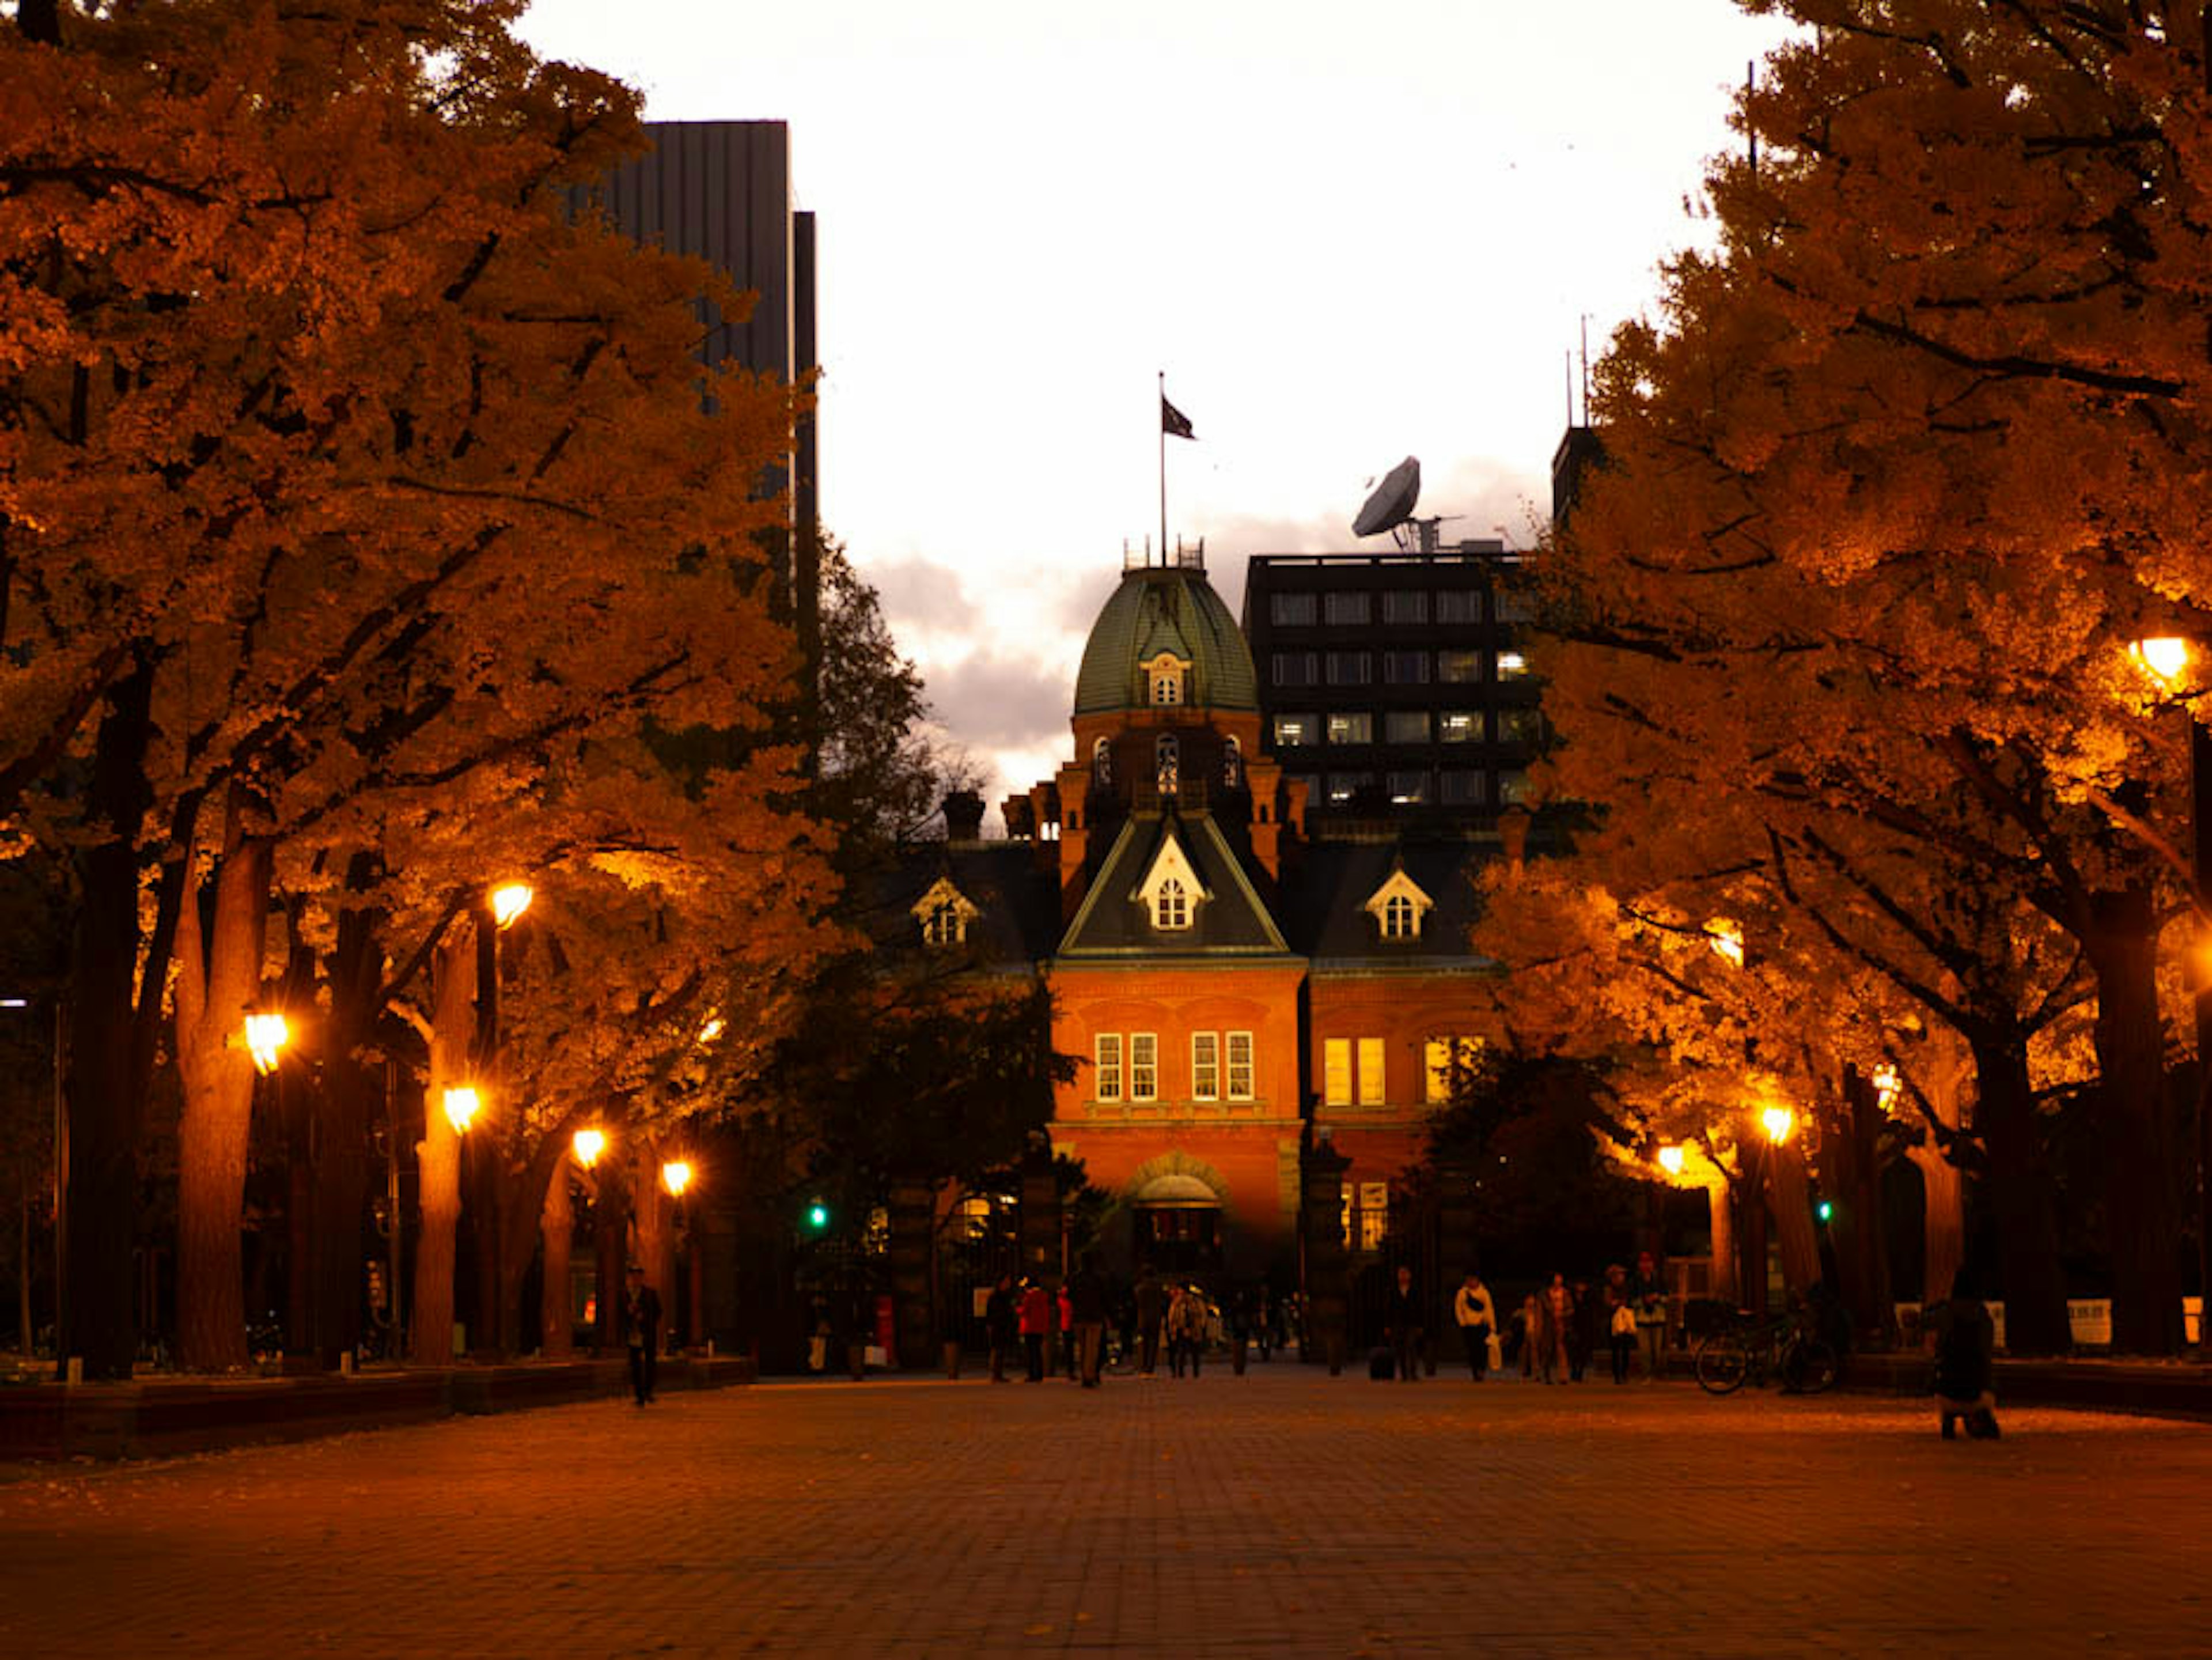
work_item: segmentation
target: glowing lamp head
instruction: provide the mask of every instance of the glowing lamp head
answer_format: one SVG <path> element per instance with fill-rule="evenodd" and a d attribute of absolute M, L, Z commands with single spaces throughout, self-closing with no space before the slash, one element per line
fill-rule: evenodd
<path fill-rule="evenodd" d="M 1670 1145 L 1659 1147 L 1656 1156 L 1659 1165 L 1670 1176 L 1679 1176 L 1684 1168 L 1686 1158 L 1685 1150 L 1680 1145 Z"/>
<path fill-rule="evenodd" d="M 491 893 L 490 901 L 495 923 L 501 929 L 507 929 L 527 910 L 534 897 L 534 890 L 527 885 L 517 883 L 502 885 Z"/>
<path fill-rule="evenodd" d="M 244 1036 L 246 1043 L 258 1073 L 268 1074 L 276 1069 L 282 1048 L 289 1039 L 289 1026 L 283 1013 L 249 1014 L 245 1020 Z"/>
<path fill-rule="evenodd" d="M 2186 639 L 2168 636 L 2137 640 L 2129 646 L 2130 654 L 2142 668 L 2165 690 L 2171 690 L 2179 684 L 2191 666 L 2193 653 Z"/>
<path fill-rule="evenodd" d="M 447 1089 L 444 1093 L 443 1104 L 445 1113 L 456 1133 L 465 1133 L 480 1108 L 479 1092 L 473 1086 L 463 1085 Z"/>
<path fill-rule="evenodd" d="M 1716 918 L 1708 921 L 1705 927 L 1711 949 L 1732 967 L 1741 969 L 1745 964 L 1744 936 L 1741 925 L 1729 919 Z"/>
<path fill-rule="evenodd" d="M 1794 1128 L 1794 1113 L 1786 1106 L 1777 1104 L 1763 1109 L 1759 1118 L 1770 1143 L 1779 1145 L 1789 1139 Z"/>
<path fill-rule="evenodd" d="M 1892 1112 L 1897 1098 L 1901 1091 L 1901 1079 L 1894 1065 L 1884 1063 L 1873 1073 L 1871 1080 L 1876 1093 L 1876 1100 L 1879 1109 L 1885 1113 Z"/>
<path fill-rule="evenodd" d="M 720 1015 L 710 1014 L 703 1023 L 698 1033 L 698 1040 L 702 1045 L 713 1043 L 726 1031 L 726 1022 Z"/>
<path fill-rule="evenodd" d="M 573 1152 L 577 1164 L 586 1169 L 592 1168 L 605 1148 L 607 1139 L 605 1134 L 599 1128 L 585 1128 L 575 1132 L 572 1143 Z"/>
<path fill-rule="evenodd" d="M 680 1159 L 664 1163 L 661 1172 L 663 1182 L 668 1192 L 673 1196 L 680 1197 L 690 1183 L 693 1173 L 691 1164 Z"/>

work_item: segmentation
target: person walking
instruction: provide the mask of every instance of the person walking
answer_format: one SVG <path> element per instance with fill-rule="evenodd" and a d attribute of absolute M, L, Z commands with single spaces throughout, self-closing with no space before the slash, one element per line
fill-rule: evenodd
<path fill-rule="evenodd" d="M 1019 1329 L 1014 1281 L 1011 1274 L 1002 1274 L 986 1299 L 985 1319 L 990 1356 L 991 1382 L 1008 1382 L 1007 1369 L 1019 1345 Z"/>
<path fill-rule="evenodd" d="M 1577 1384 L 1583 1380 L 1585 1370 L 1594 1357 L 1605 1347 L 1604 1311 L 1601 1302 L 1586 1279 L 1571 1282 L 1571 1289 L 1574 1300 L 1574 1314 L 1570 1332 L 1570 1378 Z"/>
<path fill-rule="evenodd" d="M 1492 1298 L 1475 1269 L 1470 1268 L 1454 1297 L 1454 1318 L 1467 1353 L 1473 1381 L 1484 1382 L 1487 1374 L 1489 1342 L 1496 1323 Z"/>
<path fill-rule="evenodd" d="M 1142 1269 L 1133 1293 L 1137 1338 L 1140 1375 L 1150 1377 L 1155 1373 L 1163 1327 L 1165 1298 L 1164 1286 L 1149 1262 Z"/>
<path fill-rule="evenodd" d="M 1257 1289 L 1254 1316 L 1253 1336 L 1259 1351 L 1259 1358 L 1263 1363 L 1269 1361 L 1276 1341 L 1274 1329 L 1277 1313 L 1270 1286 L 1263 1280 Z"/>
<path fill-rule="evenodd" d="M 1603 1307 L 1614 1383 L 1619 1386 L 1626 1384 L 1637 1341 L 1635 1310 L 1626 1268 L 1617 1263 L 1607 1267 L 1602 1289 Z"/>
<path fill-rule="evenodd" d="M 1570 1381 L 1571 1348 L 1576 1310 L 1575 1298 L 1562 1274 L 1555 1273 L 1538 1300 L 1538 1365 L 1543 1383 L 1565 1384 Z"/>
<path fill-rule="evenodd" d="M 1531 1294 L 1525 1298 L 1516 1319 L 1515 1341 L 1521 1375 L 1524 1381 L 1537 1377 L 1537 1359 L 1541 1341 L 1541 1313 L 1538 1296 Z"/>
<path fill-rule="evenodd" d="M 634 1262 L 628 1266 L 623 1310 L 635 1404 L 641 1408 L 654 1400 L 657 1379 L 657 1357 L 661 1308 L 657 1291 L 647 1283 L 643 1266 Z"/>
<path fill-rule="evenodd" d="M 1057 1289 L 1055 1304 L 1056 1331 L 1060 1371 L 1068 1379 L 1074 1382 L 1077 1376 L 1074 1323 L 1072 1299 L 1068 1282 L 1064 1280 Z"/>
<path fill-rule="evenodd" d="M 1646 1383 L 1657 1383 L 1665 1373 L 1665 1342 L 1668 1311 L 1665 1288 L 1652 1251 L 1640 1251 L 1629 1290 L 1634 1307 L 1637 1336 L 1642 1351 Z"/>
<path fill-rule="evenodd" d="M 1200 1377 L 1208 1310 L 1202 1294 L 1194 1286 L 1179 1286 L 1175 1288 L 1166 1318 L 1172 1373 L 1177 1379 L 1182 1377 L 1187 1362 L 1193 1380 Z"/>
<path fill-rule="evenodd" d="M 1073 1335 L 1081 1387 L 1088 1389 L 1100 1386 L 1108 1305 L 1108 1290 L 1094 1255 L 1086 1253 L 1066 1288 L 1066 1302 L 1072 1318 Z"/>
<path fill-rule="evenodd" d="M 1387 1304 L 1386 1329 L 1394 1353 L 1397 1378 L 1403 1383 L 1419 1380 L 1419 1348 L 1425 1324 L 1419 1300 L 1414 1291 L 1412 1268 L 1401 1264 L 1395 1271 L 1395 1282 Z"/>
<path fill-rule="evenodd" d="M 1053 1292 L 1040 1281 L 1030 1283 L 1023 1292 L 1018 1306 L 1018 1326 L 1027 1359 L 1027 1381 L 1033 1383 L 1043 1382 L 1055 1321 L 1055 1300 Z"/>
<path fill-rule="evenodd" d="M 1940 1432 L 1945 1439 L 1956 1439 L 1955 1421 L 1963 1417 L 1970 1438 L 2000 1438 L 2000 1429 L 1994 1414 L 1993 1376 L 1994 1323 L 1968 1270 L 1962 1268 L 1954 1276 L 1949 1298 L 1929 1314 L 1935 1344 L 1934 1391 L 1937 1398 Z"/>

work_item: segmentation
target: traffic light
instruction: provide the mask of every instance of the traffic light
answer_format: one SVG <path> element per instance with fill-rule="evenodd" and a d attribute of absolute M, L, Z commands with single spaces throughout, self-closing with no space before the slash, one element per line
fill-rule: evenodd
<path fill-rule="evenodd" d="M 1815 1207 L 1815 1213 L 1818 1219 L 1824 1225 L 1832 1220 L 1834 1209 L 1832 1202 L 1826 1199 L 1820 1200 Z"/>
<path fill-rule="evenodd" d="M 805 1213 L 806 1223 L 811 1231 L 818 1233 L 827 1229 L 830 1218 L 829 1208 L 823 1201 L 817 1200 L 811 1204 Z"/>

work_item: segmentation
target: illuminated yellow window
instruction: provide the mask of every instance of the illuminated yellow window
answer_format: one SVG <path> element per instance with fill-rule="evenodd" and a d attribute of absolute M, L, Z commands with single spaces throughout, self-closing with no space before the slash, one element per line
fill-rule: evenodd
<path fill-rule="evenodd" d="M 1363 1037 L 1358 1040 L 1358 1101 L 1362 1106 L 1378 1106 L 1383 1104 L 1386 1098 L 1384 1042 L 1380 1037 Z"/>
<path fill-rule="evenodd" d="M 1430 1038 L 1425 1047 L 1427 1103 L 1440 1105 L 1451 1098 L 1455 1066 L 1461 1069 L 1473 1065 L 1482 1049 L 1482 1039 L 1468 1037 Z"/>
<path fill-rule="evenodd" d="M 1349 1039 L 1330 1038 L 1324 1042 L 1324 1103 L 1331 1106 L 1349 1105 L 1352 1101 L 1352 1046 Z"/>

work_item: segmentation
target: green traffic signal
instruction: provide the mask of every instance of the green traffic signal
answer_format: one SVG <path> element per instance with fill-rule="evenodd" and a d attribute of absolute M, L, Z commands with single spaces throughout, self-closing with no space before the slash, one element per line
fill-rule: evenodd
<path fill-rule="evenodd" d="M 1832 1220 L 1834 1207 L 1832 1201 L 1823 1199 L 1816 1205 L 1816 1215 L 1820 1223 L 1826 1224 Z"/>
<path fill-rule="evenodd" d="M 825 1205 L 818 1201 L 811 1205 L 807 1212 L 807 1221 L 810 1227 L 818 1231 L 827 1227 L 830 1219 L 830 1212 Z"/>

